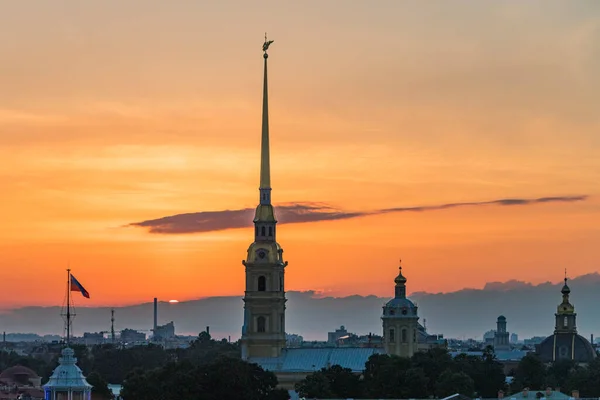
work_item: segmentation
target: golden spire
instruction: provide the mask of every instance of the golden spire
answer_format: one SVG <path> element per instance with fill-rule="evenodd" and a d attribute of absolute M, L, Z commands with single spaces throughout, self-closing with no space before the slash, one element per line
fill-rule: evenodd
<path fill-rule="evenodd" d="M 264 53 L 263 55 L 264 59 L 264 76 L 263 89 L 262 124 L 261 149 L 261 160 L 260 183 L 260 189 L 270 189 L 270 165 L 269 142 L 269 131 L 268 108 L 268 92 L 267 69 L 267 62 L 268 56 L 267 51 L 270 45 L 273 41 L 268 41 L 265 32 L 265 41 L 262 48 Z M 263 196 L 261 193 L 261 203 L 265 205 Z M 268 197 L 270 201 L 270 195 Z"/>

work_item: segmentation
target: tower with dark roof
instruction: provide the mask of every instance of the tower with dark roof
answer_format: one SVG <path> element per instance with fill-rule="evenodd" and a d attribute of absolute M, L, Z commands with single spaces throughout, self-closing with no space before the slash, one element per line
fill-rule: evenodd
<path fill-rule="evenodd" d="M 507 330 L 507 321 L 505 316 L 501 315 L 497 319 L 497 328 L 494 334 L 494 344 L 493 346 L 495 351 L 505 351 L 510 350 L 509 336 L 509 332 Z"/>
<path fill-rule="evenodd" d="M 395 279 L 395 296 L 383 306 L 383 313 L 382 318 L 385 353 L 405 357 L 411 357 L 414 353 L 418 351 L 418 319 L 417 306 L 410 300 L 406 296 L 406 284 L 407 280 L 402 273 L 402 267 L 400 264 L 398 276 Z"/>
<path fill-rule="evenodd" d="M 570 296 L 571 290 L 567 284 L 568 280 L 565 274 L 564 284 L 561 290 L 562 297 L 562 301 L 558 306 L 555 315 L 555 325 L 554 334 L 548 337 L 538 346 L 536 350 L 540 358 L 544 362 L 552 362 L 563 359 L 570 360 L 580 363 L 587 363 L 591 361 L 596 357 L 596 353 L 593 347 L 587 339 L 577 333 L 575 306 L 570 301 Z"/>
<path fill-rule="evenodd" d="M 284 270 L 288 263 L 283 260 L 283 250 L 276 240 L 276 226 L 277 222 L 271 200 L 268 98 L 267 70 L 268 48 L 272 41 L 267 41 L 265 36 L 265 42 L 263 46 L 264 70 L 262 116 L 261 152 L 259 198 L 259 203 L 256 209 L 254 221 L 254 241 L 248 248 L 246 260 L 241 261 L 245 267 L 246 285 L 244 300 L 244 320 L 241 339 L 242 359 L 261 357 L 278 357 L 286 344 L 285 329 L 285 306 L 286 300 L 284 286 Z"/>

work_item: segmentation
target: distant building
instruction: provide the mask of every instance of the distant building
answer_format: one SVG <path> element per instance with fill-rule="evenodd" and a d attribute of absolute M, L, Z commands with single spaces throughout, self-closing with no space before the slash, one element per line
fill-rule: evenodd
<path fill-rule="evenodd" d="M 295 347 L 300 347 L 304 343 L 304 339 L 301 335 L 293 334 L 286 334 L 286 347 L 290 348 Z"/>
<path fill-rule="evenodd" d="M 146 334 L 142 332 L 139 332 L 135 330 L 125 328 L 127 329 L 122 330 L 121 333 L 121 341 L 125 343 L 127 343 L 144 342 L 146 339 Z"/>
<path fill-rule="evenodd" d="M 164 325 L 158 326 L 154 329 L 153 340 L 157 341 L 174 339 L 175 335 L 175 331 L 174 322 L 172 321 Z"/>
<path fill-rule="evenodd" d="M 104 334 L 102 333 L 93 333 L 85 332 L 82 339 L 84 344 L 88 346 L 91 346 L 104 343 Z"/>
<path fill-rule="evenodd" d="M 547 338 L 543 336 L 535 336 L 533 337 L 528 339 L 524 339 L 524 345 L 529 346 L 537 345 L 541 343 L 543 343 L 541 342 Z"/>
<path fill-rule="evenodd" d="M 510 343 L 515 344 L 519 343 L 518 342 L 518 334 L 514 333 L 513 332 L 510 336 Z"/>
<path fill-rule="evenodd" d="M 497 328 L 495 332 L 494 337 L 493 345 L 494 351 L 505 351 L 510 350 L 509 336 L 509 332 L 507 332 L 507 323 L 506 318 L 502 315 L 497 318 Z"/>
<path fill-rule="evenodd" d="M 348 336 L 348 332 L 345 327 L 345 326 L 342 325 L 339 329 L 337 329 L 333 332 L 328 332 L 328 336 L 327 343 L 330 345 L 336 345 L 338 341 L 342 338 L 346 336 Z"/>
<path fill-rule="evenodd" d="M 568 360 L 572 360 L 579 363 L 587 363 L 593 360 L 597 355 L 591 343 L 585 338 L 577 333 L 575 308 L 570 302 L 569 296 L 571 291 L 567 283 L 567 279 L 565 276 L 564 285 L 561 291 L 563 300 L 558 306 L 555 316 L 555 327 L 554 334 L 546 338 L 543 342 L 536 346 L 536 352 L 543 362 L 552 362 L 563 359 Z"/>
<path fill-rule="evenodd" d="M 20 395 L 24 398 L 39 399 L 43 399 L 44 395 L 43 391 L 41 388 L 41 378 L 32 370 L 23 366 L 18 365 L 5 369 L 0 375 L 0 399 L 17 399 Z"/>

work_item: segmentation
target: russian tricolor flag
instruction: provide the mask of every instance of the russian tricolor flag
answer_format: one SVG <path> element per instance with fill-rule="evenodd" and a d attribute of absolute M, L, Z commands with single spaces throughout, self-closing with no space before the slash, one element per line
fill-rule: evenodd
<path fill-rule="evenodd" d="M 70 285 L 70 290 L 73 291 L 79 292 L 86 298 L 90 298 L 90 296 L 88 292 L 79 282 L 73 275 L 70 275 L 71 282 Z"/>

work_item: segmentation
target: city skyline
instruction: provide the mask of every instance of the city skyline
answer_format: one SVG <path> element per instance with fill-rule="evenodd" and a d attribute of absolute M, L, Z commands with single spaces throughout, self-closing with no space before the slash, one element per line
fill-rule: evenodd
<path fill-rule="evenodd" d="M 282 221 L 277 234 L 285 246 L 287 290 L 316 290 L 328 295 L 389 295 L 399 258 L 403 258 L 410 292 L 448 292 L 496 281 L 559 282 L 566 266 L 571 277 L 599 271 L 594 251 L 600 242 L 600 204 L 596 182 L 600 179 L 598 107 L 600 80 L 594 72 L 600 65 L 600 5 L 582 1 L 570 6 L 560 2 L 506 2 L 485 6 L 473 1 L 427 4 L 382 2 L 375 8 L 359 3 L 338 2 L 259 6 L 243 4 L 228 15 L 232 25 L 222 26 L 210 17 L 225 12 L 226 5 L 202 6 L 189 2 L 166 6 L 157 1 L 119 3 L 114 1 L 70 7 L 45 0 L 34 10 L 12 3 L 0 22 L 16 32 L 17 40 L 0 39 L 0 61 L 10 73 L 0 76 L 0 147 L 0 155 L 7 165 L 0 184 L 3 194 L 0 279 L 12 282 L 0 295 L 4 308 L 26 305 L 55 305 L 63 299 L 63 270 L 70 266 L 92 297 L 79 305 L 129 305 L 155 297 L 182 300 L 243 293 L 244 277 L 242 262 L 253 233 L 243 211 L 255 207 L 258 186 L 262 65 L 258 50 L 264 28 L 277 43 L 269 59 L 272 197 Z M 163 218 L 197 212 L 209 227 L 193 234 L 174 229 L 152 233 Z M 303 18 L 314 23 L 317 29 L 307 29 Z M 265 10 L 278 17 L 263 21 Z M 52 24 L 60 12 L 60 30 Z"/>

